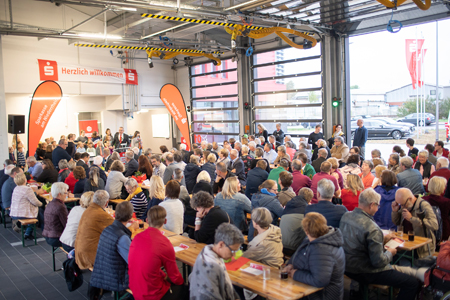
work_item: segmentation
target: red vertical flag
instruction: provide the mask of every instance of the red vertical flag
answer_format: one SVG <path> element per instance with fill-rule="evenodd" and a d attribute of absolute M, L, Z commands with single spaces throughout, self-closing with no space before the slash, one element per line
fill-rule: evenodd
<path fill-rule="evenodd" d="M 422 47 L 424 43 L 424 39 L 406 39 L 406 61 L 407 65 L 412 81 L 413 89 L 416 89 L 416 83 L 420 88 L 423 84 L 421 70 L 421 64 L 423 59 L 422 54 Z M 425 54 L 426 50 L 423 51 L 423 57 Z"/>

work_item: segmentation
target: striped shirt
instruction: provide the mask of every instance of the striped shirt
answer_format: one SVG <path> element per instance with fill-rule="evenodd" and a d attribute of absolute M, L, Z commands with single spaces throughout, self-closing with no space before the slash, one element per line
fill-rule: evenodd
<path fill-rule="evenodd" d="M 145 194 L 142 192 L 139 193 L 132 197 L 132 199 L 130 200 L 133 206 L 135 214 L 138 219 L 146 212 L 148 203 Z"/>

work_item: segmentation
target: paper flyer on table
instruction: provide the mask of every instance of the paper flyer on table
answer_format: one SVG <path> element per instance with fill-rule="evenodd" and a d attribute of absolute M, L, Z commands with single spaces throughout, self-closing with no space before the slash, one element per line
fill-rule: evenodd
<path fill-rule="evenodd" d="M 254 275 L 256 275 L 257 276 L 262 274 L 263 272 L 264 271 L 260 270 L 250 267 L 248 267 L 244 269 L 241 269 L 241 271 Z"/>

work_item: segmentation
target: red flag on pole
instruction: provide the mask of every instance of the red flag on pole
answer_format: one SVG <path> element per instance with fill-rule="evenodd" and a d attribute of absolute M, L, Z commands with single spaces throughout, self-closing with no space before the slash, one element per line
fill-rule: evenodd
<path fill-rule="evenodd" d="M 407 65 L 412 81 L 413 89 L 416 89 L 416 82 L 419 86 L 423 86 L 423 81 L 421 81 L 422 76 L 421 75 L 421 60 L 423 59 L 421 53 L 422 47 L 424 43 L 424 39 L 406 39 L 406 61 Z M 418 66 L 418 69 L 415 67 Z M 424 53 L 425 56 L 425 50 Z M 416 60 L 417 57 L 417 62 Z"/>

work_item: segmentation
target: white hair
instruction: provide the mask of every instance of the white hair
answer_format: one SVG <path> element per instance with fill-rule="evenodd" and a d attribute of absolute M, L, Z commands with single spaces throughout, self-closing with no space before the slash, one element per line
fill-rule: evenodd
<path fill-rule="evenodd" d="M 330 180 L 326 179 L 321 179 L 318 183 L 317 188 L 317 192 L 320 193 L 321 197 L 324 199 L 332 199 L 335 192 L 335 187 L 334 183 Z"/>
<path fill-rule="evenodd" d="M 134 154 L 138 155 L 139 153 L 139 148 L 137 147 L 135 147 L 131 150 L 135 153 Z"/>
<path fill-rule="evenodd" d="M 255 138 L 255 141 L 256 145 L 261 145 L 261 140 L 259 138 Z"/>
<path fill-rule="evenodd" d="M 134 152 L 130 150 L 129 150 L 127 151 L 126 152 L 126 158 L 130 160 L 134 158 Z"/>
<path fill-rule="evenodd" d="M 438 162 L 441 166 L 442 167 L 447 168 L 449 165 L 449 160 L 445 157 L 439 157 L 437 160 L 437 164 Z"/>
<path fill-rule="evenodd" d="M 36 158 L 33 156 L 31 156 L 26 159 L 30 162 L 36 162 Z"/>
<path fill-rule="evenodd" d="M 57 183 L 53 183 L 51 187 L 51 193 L 53 198 L 57 198 L 59 194 L 63 194 L 66 193 L 69 188 L 70 187 L 66 184 L 62 182 L 55 182 Z"/>
<path fill-rule="evenodd" d="M 424 155 L 428 160 L 429 154 L 428 150 L 422 150 L 417 154 L 422 155 L 420 154 Z"/>
<path fill-rule="evenodd" d="M 107 202 L 109 201 L 109 193 L 105 190 L 97 190 L 94 194 L 93 199 L 92 201 L 101 207 L 105 207 Z"/>
<path fill-rule="evenodd" d="M 201 180 L 205 181 L 209 183 L 211 182 L 211 178 L 208 172 L 204 170 L 200 172 L 197 177 L 197 181 L 196 181 L 197 183 L 201 181 Z"/>
<path fill-rule="evenodd" d="M 207 141 L 201 141 L 201 145 L 205 145 L 206 144 L 207 146 Z"/>
<path fill-rule="evenodd" d="M 248 144 L 249 148 L 250 147 L 256 148 L 256 143 L 254 141 L 250 141 Z"/>
<path fill-rule="evenodd" d="M 359 197 L 359 205 L 361 205 L 367 207 L 372 203 L 374 203 L 379 204 L 381 199 L 381 195 L 376 192 L 375 192 L 373 188 L 368 188 L 361 192 L 361 193 Z"/>
<path fill-rule="evenodd" d="M 180 150 L 186 150 L 186 144 L 182 144 L 184 143 L 180 144 Z"/>
<path fill-rule="evenodd" d="M 134 178 L 130 178 L 126 181 L 125 186 L 129 186 L 133 188 L 138 186 L 138 183 Z"/>
<path fill-rule="evenodd" d="M 14 170 L 15 166 L 11 164 L 12 165 L 8 165 L 5 169 L 4 173 L 6 174 L 4 175 L 11 175 L 11 172 L 13 168 Z"/>
<path fill-rule="evenodd" d="M 400 165 L 403 165 L 405 168 L 410 169 L 412 167 L 413 163 L 413 161 L 411 157 L 407 156 L 400 158 Z"/>
<path fill-rule="evenodd" d="M 93 160 L 93 164 L 99 166 L 101 165 L 103 161 L 103 157 L 99 155 L 97 156 L 95 156 Z"/>
<path fill-rule="evenodd" d="M 238 150 L 234 149 L 232 149 L 231 152 L 231 154 L 232 152 L 235 157 L 239 157 L 239 153 Z"/>

